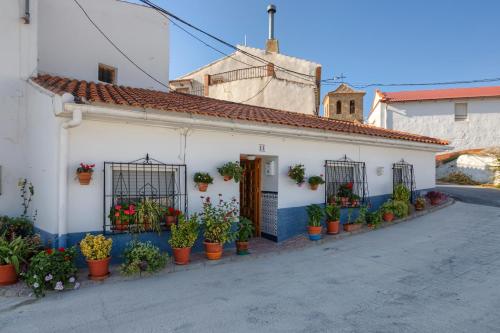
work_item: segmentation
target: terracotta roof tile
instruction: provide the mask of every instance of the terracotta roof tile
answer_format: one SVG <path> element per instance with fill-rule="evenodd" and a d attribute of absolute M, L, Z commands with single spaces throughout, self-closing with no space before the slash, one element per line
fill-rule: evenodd
<path fill-rule="evenodd" d="M 85 101 L 93 103 L 102 103 L 155 109 L 170 112 L 188 113 L 220 118 L 289 126 L 364 135 L 433 144 L 444 145 L 449 144 L 446 140 L 380 128 L 355 122 L 335 120 L 327 118 L 237 103 L 175 92 L 166 92 L 119 86 L 108 84 L 80 81 L 49 75 L 40 75 L 32 80 L 39 85 L 57 94 L 70 93 L 79 101 Z"/>
<path fill-rule="evenodd" d="M 392 92 L 377 92 L 382 95 L 382 100 L 385 102 L 400 102 L 415 101 L 430 100 L 453 99 L 471 98 L 492 97 L 500 97 L 500 86 L 492 86 L 488 87 L 457 88 L 447 89 L 425 90 Z"/>

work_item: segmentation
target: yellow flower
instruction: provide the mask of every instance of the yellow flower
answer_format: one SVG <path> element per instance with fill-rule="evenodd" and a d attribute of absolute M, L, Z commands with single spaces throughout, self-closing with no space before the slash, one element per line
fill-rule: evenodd
<path fill-rule="evenodd" d="M 108 258 L 110 254 L 112 246 L 112 238 L 105 238 L 102 234 L 94 236 L 95 235 L 87 234 L 84 239 L 80 242 L 80 248 L 82 253 L 87 259 L 92 260 L 98 260 Z"/>

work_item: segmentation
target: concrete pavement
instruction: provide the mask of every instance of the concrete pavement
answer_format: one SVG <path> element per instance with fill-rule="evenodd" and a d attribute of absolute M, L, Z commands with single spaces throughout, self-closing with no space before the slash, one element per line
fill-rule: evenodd
<path fill-rule="evenodd" d="M 500 207 L 500 189 L 490 188 L 477 186 L 459 185 L 439 185 L 437 188 L 438 191 L 444 192 L 448 194 L 452 197 L 460 201 L 468 203 L 484 205 Z"/>
<path fill-rule="evenodd" d="M 500 208 L 457 203 L 452 206 L 415 220 L 318 246 L 257 259 L 231 263 L 143 279 L 110 284 L 50 296 L 33 303 L 0 313 L 0 331 L 5 332 L 253 332 L 498 332 L 500 328 L 500 222 Z"/>

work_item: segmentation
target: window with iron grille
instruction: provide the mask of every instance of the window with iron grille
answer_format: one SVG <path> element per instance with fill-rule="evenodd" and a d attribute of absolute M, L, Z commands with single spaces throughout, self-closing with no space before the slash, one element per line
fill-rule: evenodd
<path fill-rule="evenodd" d="M 359 197 L 358 202 L 354 200 L 350 200 L 349 203 L 342 203 L 343 206 L 357 206 L 360 204 L 366 203 L 368 195 L 368 187 L 366 177 L 366 170 L 364 162 L 356 162 L 345 157 L 340 160 L 327 160 L 325 163 L 325 198 L 327 203 L 333 202 L 344 196 L 342 188 L 348 187 L 351 194 L 350 199 L 357 197 Z"/>
<path fill-rule="evenodd" d="M 104 215 L 103 232 L 119 233 L 128 232 L 135 226 L 133 220 L 125 222 L 114 216 L 117 212 L 116 206 L 122 207 L 127 210 L 130 205 L 136 206 L 145 200 L 153 201 L 162 211 L 171 208 L 187 213 L 186 166 L 179 164 L 166 164 L 153 159 L 146 154 L 146 158 L 130 162 L 104 162 Z M 162 220 L 166 217 L 162 214 L 159 222 L 162 228 L 167 226 Z M 141 231 L 148 231 L 146 227 Z"/>
<path fill-rule="evenodd" d="M 411 195 L 410 199 L 412 203 L 415 198 L 415 187 L 414 170 L 413 165 L 408 163 L 402 159 L 402 160 L 398 162 L 393 164 L 393 192 L 397 185 L 403 184 L 410 191 Z"/>

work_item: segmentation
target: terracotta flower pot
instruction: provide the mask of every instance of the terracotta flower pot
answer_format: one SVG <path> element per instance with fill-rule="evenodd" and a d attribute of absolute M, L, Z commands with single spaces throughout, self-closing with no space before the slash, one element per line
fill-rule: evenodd
<path fill-rule="evenodd" d="M 350 232 L 356 231 L 361 229 L 362 225 L 363 224 L 357 223 L 352 223 L 350 224 L 343 224 L 343 228 L 345 230 L 343 231 Z"/>
<path fill-rule="evenodd" d="M 188 264 L 190 259 L 191 247 L 188 247 L 184 248 L 173 248 L 173 252 L 174 260 L 175 264 L 180 265 L 186 265 Z"/>
<path fill-rule="evenodd" d="M 442 201 L 439 199 L 430 199 L 431 206 L 432 205 L 434 206 L 437 205 Z"/>
<path fill-rule="evenodd" d="M 351 206 L 354 207 L 355 207 L 359 206 L 360 201 L 356 199 L 357 200 L 352 200 L 351 202 Z"/>
<path fill-rule="evenodd" d="M 90 172 L 81 172 L 77 174 L 78 176 L 79 181 L 80 185 L 89 185 L 90 181 L 92 177 L 92 173 Z"/>
<path fill-rule="evenodd" d="M 221 258 L 223 252 L 223 248 L 221 243 L 213 243 L 205 241 L 204 242 L 205 252 L 207 259 L 212 260 L 217 260 Z"/>
<path fill-rule="evenodd" d="M 208 183 L 197 183 L 199 191 L 202 192 L 206 192 L 208 187 Z"/>
<path fill-rule="evenodd" d="M 415 205 L 415 210 L 420 211 L 424 210 L 425 207 L 420 205 Z"/>
<path fill-rule="evenodd" d="M 349 205 L 349 197 L 340 197 L 341 205 L 342 206 L 346 207 L 347 206 Z"/>
<path fill-rule="evenodd" d="M 223 177 L 224 181 L 228 181 L 232 180 L 233 177 L 228 175 L 224 175 Z"/>
<path fill-rule="evenodd" d="M 394 218 L 394 214 L 391 212 L 387 212 L 383 214 L 383 220 L 386 222 L 392 222 Z"/>
<path fill-rule="evenodd" d="M 106 279 L 109 275 L 109 264 L 111 257 L 106 258 L 98 260 L 92 260 L 88 259 L 86 260 L 88 265 L 89 271 L 89 279 L 94 280 L 102 280 Z"/>
<path fill-rule="evenodd" d="M 374 228 L 375 230 L 376 226 L 375 224 L 367 224 L 367 226 L 368 228 L 373 230 Z"/>
<path fill-rule="evenodd" d="M 123 223 L 121 220 L 117 219 L 114 223 L 113 229 L 117 231 L 123 231 L 128 229 L 128 222 L 123 221 Z"/>
<path fill-rule="evenodd" d="M 316 191 L 318 189 L 319 185 L 320 184 L 310 184 L 310 189 L 314 191 Z"/>
<path fill-rule="evenodd" d="M 14 284 L 17 282 L 17 274 L 14 265 L 10 264 L 5 264 L 7 265 L 0 265 L 0 285 L 3 286 Z"/>
<path fill-rule="evenodd" d="M 237 254 L 240 255 L 244 255 L 248 254 L 249 242 L 236 241 Z"/>
<path fill-rule="evenodd" d="M 172 216 L 168 215 L 167 217 L 166 215 L 166 225 L 167 229 L 171 230 L 170 229 L 171 225 L 176 223 L 177 218 L 175 217 L 177 216 Z"/>
<path fill-rule="evenodd" d="M 327 233 L 330 234 L 338 234 L 339 232 L 339 222 L 338 220 L 336 221 L 328 221 L 327 224 Z"/>
<path fill-rule="evenodd" d="M 322 226 L 308 226 L 308 232 L 310 240 L 317 240 L 321 239 Z"/>

